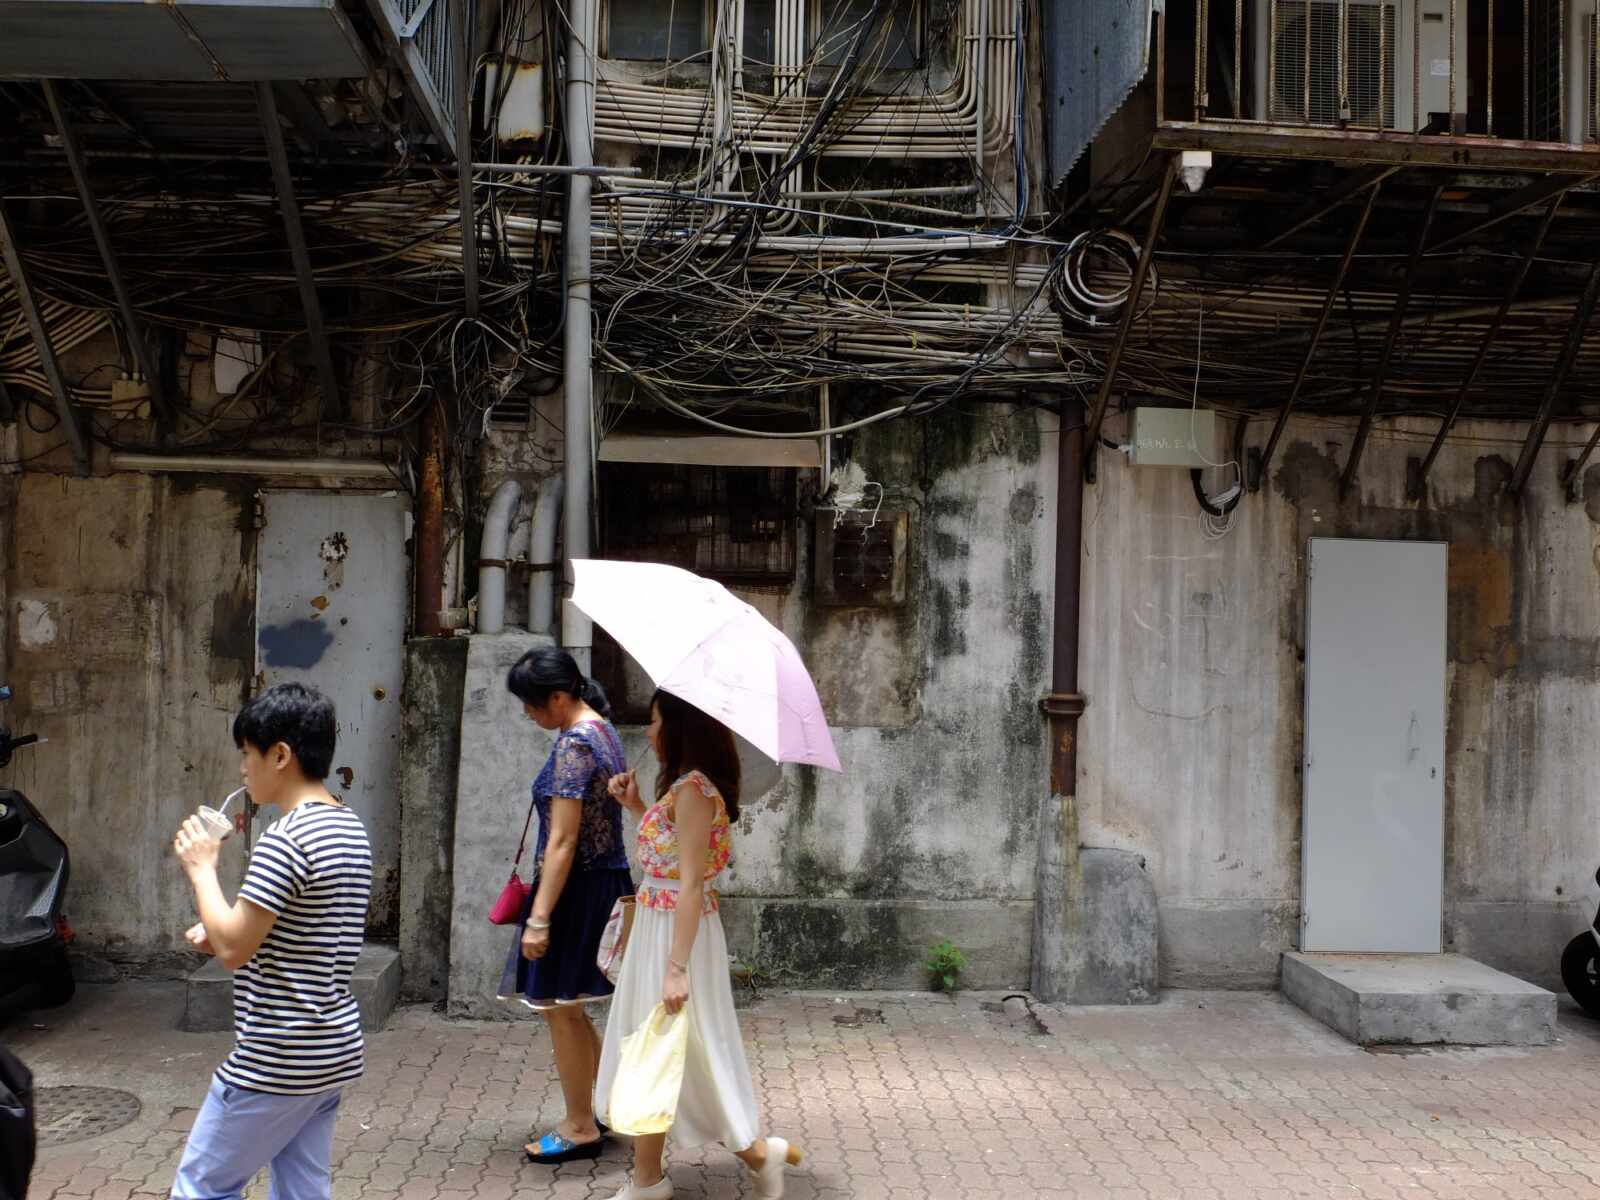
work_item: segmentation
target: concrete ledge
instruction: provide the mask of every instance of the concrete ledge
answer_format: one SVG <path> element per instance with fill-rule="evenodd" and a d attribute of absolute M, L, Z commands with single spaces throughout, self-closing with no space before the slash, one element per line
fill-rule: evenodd
<path fill-rule="evenodd" d="M 1460 955 L 1372 955 L 1287 953 L 1282 958 L 1282 991 L 1288 1000 L 1358 1044 L 1545 1045 L 1554 1039 L 1556 1000 L 1554 994 Z"/>
<path fill-rule="evenodd" d="M 398 1000 L 401 979 L 400 956 L 393 948 L 368 942 L 363 947 L 352 976 L 352 989 L 361 1011 L 363 1028 L 370 1033 L 382 1029 Z M 213 957 L 187 978 L 184 1009 L 178 1028 L 190 1032 L 230 1031 L 233 1027 L 233 975 Z"/>

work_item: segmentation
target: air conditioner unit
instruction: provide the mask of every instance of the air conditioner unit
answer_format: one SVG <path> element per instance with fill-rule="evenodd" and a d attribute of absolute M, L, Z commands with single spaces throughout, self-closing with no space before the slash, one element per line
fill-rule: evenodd
<path fill-rule="evenodd" d="M 1355 126 L 1409 131 L 1427 127 L 1435 114 L 1450 113 L 1450 0 L 1258 0 L 1254 6 L 1256 118 L 1266 121 L 1330 126 L 1345 122 Z M 1456 114 L 1466 113 L 1468 87 L 1466 6 L 1460 6 L 1455 25 Z M 1340 87 L 1341 17 L 1345 27 L 1344 96 Z M 1413 108 L 1419 102 L 1421 118 L 1414 121 Z"/>

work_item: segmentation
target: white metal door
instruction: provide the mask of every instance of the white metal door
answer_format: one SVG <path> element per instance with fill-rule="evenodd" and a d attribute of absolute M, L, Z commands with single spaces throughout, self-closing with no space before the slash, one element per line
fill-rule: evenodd
<path fill-rule="evenodd" d="M 263 687 L 291 680 L 313 685 L 334 699 L 339 723 L 338 746 L 328 786 L 362 816 L 372 843 L 375 879 L 368 928 L 385 934 L 397 928 L 399 864 L 399 755 L 402 720 L 400 701 L 407 608 L 407 499 L 397 494 L 277 491 L 261 494 L 263 524 L 258 549 L 257 628 L 257 672 Z"/>
<path fill-rule="evenodd" d="M 1309 545 L 1306 637 L 1305 764 L 1302 948 L 1308 951 L 1387 952 L 1436 952 L 1440 951 L 1443 868 L 1443 777 L 1446 654 L 1447 546 L 1439 543 L 1312 539 Z"/>

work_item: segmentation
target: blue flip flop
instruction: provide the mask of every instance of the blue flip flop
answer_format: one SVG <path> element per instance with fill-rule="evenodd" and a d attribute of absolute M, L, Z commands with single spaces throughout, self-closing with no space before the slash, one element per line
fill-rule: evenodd
<path fill-rule="evenodd" d="M 552 1165 L 575 1160 L 594 1159 L 600 1156 L 605 1138 L 604 1134 L 591 1142 L 577 1143 L 552 1130 L 539 1139 L 537 1152 L 525 1148 L 525 1157 L 530 1163 Z"/>

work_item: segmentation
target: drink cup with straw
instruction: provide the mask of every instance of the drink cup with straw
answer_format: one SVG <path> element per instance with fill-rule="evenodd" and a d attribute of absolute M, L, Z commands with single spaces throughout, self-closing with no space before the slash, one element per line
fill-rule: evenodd
<path fill-rule="evenodd" d="M 245 793 L 247 789 L 242 787 L 233 792 L 223 801 L 220 810 L 203 805 L 198 807 L 197 816 L 209 835 L 219 843 L 225 841 L 233 830 L 233 824 L 226 814 L 229 806 L 234 800 Z"/>

